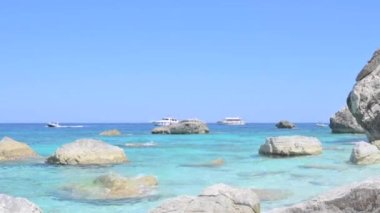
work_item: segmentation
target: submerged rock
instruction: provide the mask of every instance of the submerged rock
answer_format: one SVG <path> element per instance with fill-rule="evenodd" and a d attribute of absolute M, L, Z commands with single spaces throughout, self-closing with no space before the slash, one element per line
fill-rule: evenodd
<path fill-rule="evenodd" d="M 42 213 L 42 210 L 35 204 L 24 198 L 16 197 L 9 196 L 4 194 L 0 194 L 0 212 L 3 213 Z"/>
<path fill-rule="evenodd" d="M 266 155 L 291 156 L 306 155 L 316 155 L 322 153 L 322 147 L 320 142 L 317 138 L 313 137 L 299 136 L 280 136 L 278 137 L 271 137 L 267 138 L 265 144 L 261 145 L 259 150 L 259 154 Z"/>
<path fill-rule="evenodd" d="M 11 138 L 7 137 L 4 137 L 0 142 L 0 161 L 1 161 L 21 160 L 35 157 L 39 156 L 31 149 L 31 147 L 24 143 L 16 141 Z"/>
<path fill-rule="evenodd" d="M 230 186 L 222 184 L 218 184 L 207 188 L 199 195 L 195 197 L 191 196 L 180 196 L 166 201 L 156 208 L 151 211 L 151 213 L 168 213 L 172 212 L 191 213 L 201 212 L 206 213 L 228 213 L 260 213 L 260 202 L 258 197 L 253 190 L 249 189 L 244 189 L 234 188 Z"/>
<path fill-rule="evenodd" d="M 284 208 L 279 208 L 268 211 L 271 213 L 307 213 L 311 212 L 320 213 L 353 213 L 357 212 L 366 213 L 380 212 L 380 177 L 375 179 L 370 179 L 359 183 L 355 183 L 350 185 L 344 186 L 317 197 L 305 202 L 288 207 Z"/>
<path fill-rule="evenodd" d="M 97 165 L 102 164 L 111 164 L 127 162 L 127 158 L 124 152 L 121 148 L 105 143 L 101 141 L 90 139 L 82 139 L 74 141 L 73 143 L 66 144 L 61 147 L 57 149 L 55 153 L 47 159 L 47 163 L 53 164 L 68 165 L 89 165 L 93 164 Z"/>
<path fill-rule="evenodd" d="M 173 124 L 168 126 L 158 127 L 157 127 L 152 130 L 152 134 L 205 134 L 209 133 L 209 130 L 206 124 L 198 120 L 183 120 L 177 124 Z"/>
<path fill-rule="evenodd" d="M 295 127 L 295 124 L 291 123 L 292 122 L 285 120 L 283 120 L 279 122 L 276 124 L 277 129 L 278 128 L 285 129 L 283 128 L 291 129 Z"/>
<path fill-rule="evenodd" d="M 237 175 L 240 177 L 246 178 L 265 177 L 271 176 L 272 177 L 276 175 L 282 175 L 288 172 L 289 171 L 265 171 L 261 172 L 239 172 Z"/>
<path fill-rule="evenodd" d="M 354 148 L 353 149 L 351 154 L 350 161 L 355 164 L 369 164 L 380 163 L 380 151 L 376 146 L 371 144 L 367 142 L 362 141 L 357 143 L 356 143 Z"/>
<path fill-rule="evenodd" d="M 328 170 L 341 171 L 345 169 L 344 167 L 339 166 L 335 165 L 323 164 L 305 164 L 307 165 L 303 165 L 299 166 L 299 168 L 306 169 L 311 169 Z"/>
<path fill-rule="evenodd" d="M 211 167 L 209 168 L 215 167 L 219 167 L 224 165 L 224 159 L 222 158 L 218 158 L 216 159 L 215 159 L 209 162 L 203 163 L 186 164 L 181 165 L 181 166 L 186 167 Z"/>
<path fill-rule="evenodd" d="M 351 113 L 348 108 L 349 107 L 346 107 L 341 110 L 337 112 L 334 116 L 330 118 L 330 125 L 329 125 L 332 131 L 332 133 L 355 133 L 360 134 L 365 133 L 364 129 L 359 125 L 355 118 Z"/>
<path fill-rule="evenodd" d="M 69 192 L 71 197 L 78 199 L 97 200 L 113 200 L 135 198 L 140 198 L 152 195 L 155 189 L 158 184 L 157 178 L 153 176 L 144 176 L 132 178 L 128 178 L 115 174 L 109 174 L 96 178 L 91 184 L 86 184 L 70 186 L 65 187 L 63 191 Z"/>
<path fill-rule="evenodd" d="M 111 130 L 107 130 L 100 133 L 101 136 L 120 136 L 121 134 L 121 132 L 119 130 L 115 129 Z"/>
<path fill-rule="evenodd" d="M 359 124 L 364 128 L 370 141 L 380 140 L 380 50 L 377 50 L 373 55 L 371 59 L 358 75 L 356 83 L 349 95 L 347 99 L 347 104 L 351 112 L 356 119 Z"/>

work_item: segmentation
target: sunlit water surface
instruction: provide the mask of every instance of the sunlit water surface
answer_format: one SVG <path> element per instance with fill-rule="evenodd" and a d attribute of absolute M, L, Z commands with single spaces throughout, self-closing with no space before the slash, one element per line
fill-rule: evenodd
<path fill-rule="evenodd" d="M 47 157 L 63 144 L 82 138 L 95 138 L 123 148 L 130 162 L 126 164 L 102 167 L 92 166 L 88 167 L 56 166 L 47 165 L 42 162 L 0 163 L 0 193 L 5 193 L 11 195 L 25 197 L 36 203 L 47 213 L 62 213 L 85 212 L 97 213 L 122 212 L 147 212 L 165 199 L 180 195 L 198 195 L 205 187 L 218 183 L 223 183 L 241 187 L 281 190 L 287 195 L 284 199 L 273 201 L 263 201 L 261 204 L 264 211 L 269 209 L 299 202 L 341 185 L 375 176 L 380 174 L 380 166 L 359 166 L 351 165 L 348 161 L 353 146 L 353 142 L 367 139 L 362 135 L 353 135 L 347 134 L 337 135 L 331 134 L 329 128 L 322 128 L 312 124 L 298 124 L 295 130 L 277 130 L 273 124 L 249 124 L 245 126 L 222 126 L 214 124 L 209 124 L 211 133 L 207 135 L 151 135 L 150 130 L 154 127 L 150 124 L 84 124 L 84 128 L 47 128 L 42 124 L 0 124 L 0 136 L 8 136 L 27 143 L 43 157 Z M 160 182 L 155 195 L 144 199 L 135 199 L 112 201 L 90 201 L 73 199 L 62 194 L 62 186 L 88 181 L 110 172 L 115 172 L 128 177 L 134 177 L 140 175 L 155 175 Z M 314 136 L 320 139 L 324 148 L 323 154 L 316 156 L 285 158 L 270 158 L 257 155 L 259 146 L 265 142 L 265 138 L 280 135 L 299 135 Z M 223 158 L 225 162 L 223 166 L 215 168 L 183 166 L 186 165 L 206 163 L 218 158 Z M 99 136 L 100 132 L 109 129 L 119 129 L 124 135 L 116 137 L 105 137 Z M 128 147 L 124 144 L 149 143 L 157 146 L 141 147 Z"/>

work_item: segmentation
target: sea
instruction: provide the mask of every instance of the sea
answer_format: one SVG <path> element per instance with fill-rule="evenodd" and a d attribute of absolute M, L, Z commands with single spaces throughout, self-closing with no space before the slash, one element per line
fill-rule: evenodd
<path fill-rule="evenodd" d="M 35 161 L 7 162 L 0 163 L 0 193 L 26 198 L 37 204 L 46 213 L 71 213 L 75 212 L 96 213 L 147 212 L 167 199 L 182 195 L 198 195 L 203 189 L 214 184 L 222 183 L 237 187 L 256 189 L 273 193 L 261 202 L 262 211 L 294 204 L 306 200 L 339 186 L 380 175 L 380 165 L 357 166 L 349 162 L 350 155 L 355 142 L 366 140 L 365 134 L 331 134 L 329 127 L 321 127 L 313 123 L 299 123 L 295 129 L 277 129 L 273 123 L 253 123 L 242 126 L 228 126 L 209 124 L 210 134 L 200 135 L 154 135 L 150 133 L 154 126 L 148 123 L 140 124 L 93 124 L 64 124 L 68 125 L 84 125 L 80 128 L 49 128 L 44 124 L 0 124 L 0 137 L 7 136 L 30 145 L 38 154 L 45 158 L 53 154 L 58 147 L 82 138 L 94 138 L 121 147 L 129 159 L 128 163 L 110 166 L 57 166 L 45 164 L 43 159 Z M 157 177 L 159 184 L 154 193 L 145 198 L 117 200 L 89 200 L 85 198 L 76 198 L 64 193 L 64 188 L 77 183 L 89 182 L 100 176 L 111 173 L 115 173 L 127 177 L 150 175 Z M 280 158 L 265 157 L 258 154 L 259 147 L 269 136 L 300 135 L 317 137 L 322 143 L 324 149 L 322 154 L 315 156 Z M 100 131 L 117 129 L 123 132 L 121 136 L 111 137 L 99 136 Z M 216 159 L 224 159 L 224 165 L 217 167 L 203 166 Z"/>

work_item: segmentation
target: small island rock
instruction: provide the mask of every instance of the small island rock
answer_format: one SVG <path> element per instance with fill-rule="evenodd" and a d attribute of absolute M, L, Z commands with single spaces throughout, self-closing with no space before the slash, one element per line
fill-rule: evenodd
<path fill-rule="evenodd" d="M 351 154 L 350 161 L 355 164 L 370 164 L 379 163 L 380 161 L 380 151 L 376 146 L 371 144 L 367 142 L 362 141 L 357 143 L 356 143 L 353 149 Z"/>
<path fill-rule="evenodd" d="M 361 134 L 365 133 L 364 129 L 360 126 L 349 110 L 348 107 L 344 107 L 343 109 L 337 112 L 334 116 L 330 118 L 330 125 L 329 125 L 332 131 L 332 133 L 348 133 Z"/>
<path fill-rule="evenodd" d="M 75 141 L 72 143 L 66 144 L 56 150 L 56 151 L 52 156 L 47 159 L 47 163 L 51 164 L 70 165 L 89 165 L 93 164 L 97 165 L 102 164 L 109 164 L 122 163 L 127 161 L 127 158 L 124 152 L 121 148 L 105 143 L 101 141 L 90 139 L 81 139 Z"/>
<path fill-rule="evenodd" d="M 295 124 L 292 123 L 286 120 L 281 121 L 276 124 L 277 129 L 278 128 L 283 129 L 290 129 L 295 128 Z"/>
<path fill-rule="evenodd" d="M 115 129 L 111 130 L 107 130 L 100 133 L 100 136 L 120 136 L 121 134 L 121 132 L 119 130 Z"/>
<path fill-rule="evenodd" d="M 152 130 L 152 134 L 205 134 L 209 133 L 209 130 L 206 124 L 198 120 L 183 120 L 177 124 L 173 124 L 168 126 L 158 127 L 157 127 Z"/>
<path fill-rule="evenodd" d="M 7 137 L 4 137 L 0 142 L 0 161 L 1 161 L 21 160 L 35 157 L 39 156 L 31 149 L 31 147 L 24 143 L 16 141 L 11 138 Z"/>
<path fill-rule="evenodd" d="M 35 204 L 24 198 L 16 197 L 9 196 L 4 194 L 0 194 L 0 212 L 3 213 L 42 213 L 42 210 Z"/>
<path fill-rule="evenodd" d="M 230 186 L 222 184 L 218 184 L 207 188 L 199 195 L 195 197 L 191 196 L 180 196 L 166 201 L 156 208 L 151 211 L 151 213 L 167 213 L 171 212 L 192 213 L 200 212 L 207 213 L 225 212 L 232 213 L 260 213 L 260 202 L 258 197 L 253 190 L 249 189 L 244 189 L 234 188 Z"/>
<path fill-rule="evenodd" d="M 260 150 L 259 148 L 259 153 L 265 155 L 291 156 L 306 155 L 316 155 L 322 153 L 322 147 L 320 142 L 317 138 L 313 137 L 299 136 L 281 136 L 277 137 L 271 137 L 267 138 L 265 144 L 261 145 Z"/>

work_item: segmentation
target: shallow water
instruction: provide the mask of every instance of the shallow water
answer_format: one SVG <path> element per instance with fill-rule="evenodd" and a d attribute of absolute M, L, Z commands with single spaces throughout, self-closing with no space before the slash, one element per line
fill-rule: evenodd
<path fill-rule="evenodd" d="M 42 124 L 0 124 L 0 137 L 7 136 L 27 143 L 42 156 L 46 157 L 53 153 L 60 145 L 71 142 L 80 138 L 91 138 L 100 139 L 108 143 L 120 146 L 124 149 L 130 162 L 126 164 L 102 167 L 94 166 L 87 167 L 57 166 L 46 165 L 42 162 L 0 163 L 0 193 L 25 197 L 36 203 L 47 213 L 60 213 L 85 212 L 97 213 L 114 212 L 147 212 L 165 199 L 183 194 L 194 195 L 199 193 L 206 187 L 216 183 L 224 183 L 240 187 L 248 187 L 260 189 L 274 189 L 283 191 L 288 196 L 281 200 L 269 201 L 263 201 L 261 204 L 264 211 L 276 207 L 292 204 L 306 199 L 338 186 L 357 181 L 380 174 L 380 165 L 362 166 L 349 165 L 348 160 L 353 146 L 352 142 L 367 139 L 362 135 L 354 135 L 346 134 L 336 135 L 330 134 L 330 129 L 318 127 L 314 124 L 298 124 L 295 130 L 277 130 L 273 124 L 249 124 L 245 126 L 223 126 L 210 124 L 211 135 L 151 135 L 150 130 L 154 127 L 150 124 L 85 124 L 83 128 L 47 128 Z M 62 191 L 63 186 L 90 180 L 110 172 L 116 172 L 122 175 L 132 177 L 139 175 L 155 175 L 159 181 L 159 186 L 155 195 L 145 199 L 136 199 L 112 201 L 95 201 L 77 200 L 67 197 Z M 322 155 L 316 156 L 286 158 L 270 158 L 257 155 L 260 144 L 264 143 L 266 137 L 273 136 L 295 134 L 319 137 L 325 149 Z M 108 137 L 98 136 L 101 131 L 114 128 L 119 129 L 124 135 L 115 137 Z M 225 163 L 222 167 L 188 166 L 182 165 L 199 165 L 207 163 L 218 158 L 223 158 Z M 145 144 L 155 144 L 150 146 Z"/>

